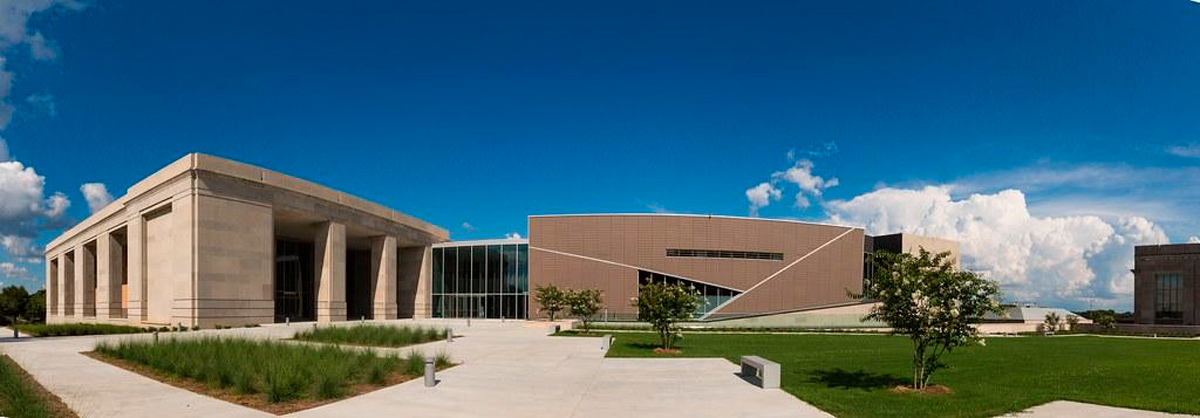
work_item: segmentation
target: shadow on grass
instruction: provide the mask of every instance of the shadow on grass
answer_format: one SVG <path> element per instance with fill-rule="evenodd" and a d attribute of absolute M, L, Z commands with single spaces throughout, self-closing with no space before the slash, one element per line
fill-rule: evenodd
<path fill-rule="evenodd" d="M 838 367 L 834 369 L 813 371 L 810 382 L 822 384 L 831 388 L 854 389 L 861 389 L 865 391 L 892 387 L 905 384 L 908 382 L 888 374 L 874 374 L 862 370 L 851 372 Z"/>

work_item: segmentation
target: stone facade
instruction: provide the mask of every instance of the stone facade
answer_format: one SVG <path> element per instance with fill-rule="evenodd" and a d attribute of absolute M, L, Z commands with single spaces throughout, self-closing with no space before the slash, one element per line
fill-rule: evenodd
<path fill-rule="evenodd" d="M 1157 324 L 1200 325 L 1200 260 L 1200 244 L 1143 245 L 1135 247 L 1134 290 L 1134 309 L 1135 321 L 1140 324 Z M 1181 315 L 1163 315 L 1159 313 L 1160 298 L 1172 296 L 1178 294 L 1178 310 Z M 1180 281 L 1178 289 L 1166 294 L 1158 290 L 1162 279 L 1176 280 Z"/>
<path fill-rule="evenodd" d="M 280 320 L 279 294 L 302 293 L 297 319 L 309 316 L 318 321 L 346 320 L 346 251 L 351 250 L 371 251 L 372 261 L 370 287 L 375 318 L 394 318 L 400 313 L 417 317 L 428 316 L 427 304 L 399 307 L 397 300 L 411 304 L 424 298 L 406 293 L 421 289 L 427 279 L 429 245 L 449 239 L 447 231 L 386 207 L 322 186 L 265 169 L 202 154 L 189 154 L 129 188 L 126 194 L 49 243 L 46 248 L 48 296 L 47 317 L 49 322 L 94 322 L 142 325 L 214 326 L 272 322 Z M 291 259 L 277 257 L 277 245 L 282 240 L 298 242 L 313 250 L 312 263 L 297 270 L 297 281 L 312 280 L 294 291 L 279 287 L 277 266 Z"/>

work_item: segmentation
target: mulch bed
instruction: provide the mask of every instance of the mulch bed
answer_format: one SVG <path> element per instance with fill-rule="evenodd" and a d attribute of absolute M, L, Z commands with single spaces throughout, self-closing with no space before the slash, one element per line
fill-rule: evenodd
<path fill-rule="evenodd" d="M 347 388 L 346 395 L 340 398 L 326 399 L 307 398 L 273 403 L 268 402 L 265 394 L 241 394 L 234 392 L 232 388 L 216 388 L 194 380 L 169 375 L 139 363 L 105 356 L 95 352 L 85 352 L 80 354 L 139 374 L 172 386 L 240 405 L 278 415 L 282 415 L 312 408 L 331 403 L 395 385 L 417 377 L 394 372 L 385 378 L 385 383 L 381 385 L 362 383 L 352 385 Z"/>
<path fill-rule="evenodd" d="M 929 385 L 923 389 L 915 389 L 910 386 L 897 386 L 889 390 L 890 393 L 905 394 L 913 393 L 930 394 L 954 394 L 953 390 L 948 387 L 934 384 L 935 385 Z"/>
<path fill-rule="evenodd" d="M 665 354 L 678 355 L 682 354 L 682 351 L 678 349 L 666 349 L 659 347 L 661 348 L 656 348 L 653 350 L 655 354 Z"/>
<path fill-rule="evenodd" d="M 79 418 L 77 414 L 73 411 L 56 395 L 46 389 L 14 361 L 10 358 L 6 356 L 0 356 L 7 365 L 15 370 L 18 374 L 22 383 L 27 387 L 33 390 L 38 397 L 42 399 L 46 406 L 50 415 L 56 417 L 75 418 Z"/>

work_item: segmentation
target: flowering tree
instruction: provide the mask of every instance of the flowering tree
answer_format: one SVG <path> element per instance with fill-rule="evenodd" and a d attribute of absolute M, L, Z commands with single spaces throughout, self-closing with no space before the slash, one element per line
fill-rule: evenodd
<path fill-rule="evenodd" d="M 590 325 L 596 314 L 601 308 L 603 302 L 602 297 L 602 291 L 595 289 L 584 289 L 580 290 L 567 290 L 565 293 L 566 304 L 571 315 L 579 319 L 582 323 L 585 333 L 590 332 Z"/>
<path fill-rule="evenodd" d="M 555 321 L 557 313 L 567 308 L 566 292 L 553 285 L 548 285 L 542 286 L 540 285 L 535 288 L 535 301 L 540 305 L 540 310 L 548 315 L 550 321 Z"/>
<path fill-rule="evenodd" d="M 658 332 L 663 349 L 670 350 L 674 341 L 677 337 L 674 323 L 692 318 L 696 311 L 700 306 L 700 295 L 692 286 L 683 284 L 648 283 L 640 287 L 638 296 L 632 299 L 632 303 L 638 310 L 639 320 L 649 323 Z"/>
<path fill-rule="evenodd" d="M 881 303 L 872 308 L 864 320 L 877 320 L 887 323 L 892 329 L 892 334 L 908 335 L 913 345 L 913 388 L 919 390 L 926 388 L 933 373 L 946 365 L 939 359 L 957 347 L 977 343 L 981 345 L 985 343 L 975 325 L 988 313 L 1004 314 L 999 302 L 999 291 L 997 283 L 987 280 L 972 272 L 957 270 L 948 252 L 934 254 L 922 248 L 918 254 L 877 252 L 874 257 L 876 275 L 865 285 L 865 291 Z"/>

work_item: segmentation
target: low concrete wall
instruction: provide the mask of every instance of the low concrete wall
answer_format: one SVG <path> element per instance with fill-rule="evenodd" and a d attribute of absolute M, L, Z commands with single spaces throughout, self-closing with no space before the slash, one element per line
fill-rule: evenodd
<path fill-rule="evenodd" d="M 1100 325 L 1096 324 L 1077 324 L 1076 329 L 1083 332 L 1102 334 L 1108 333 L 1117 334 L 1139 335 L 1180 336 L 1200 336 L 1200 325 L 1167 325 L 1145 324 L 1116 324 L 1114 329 L 1107 329 Z"/>

